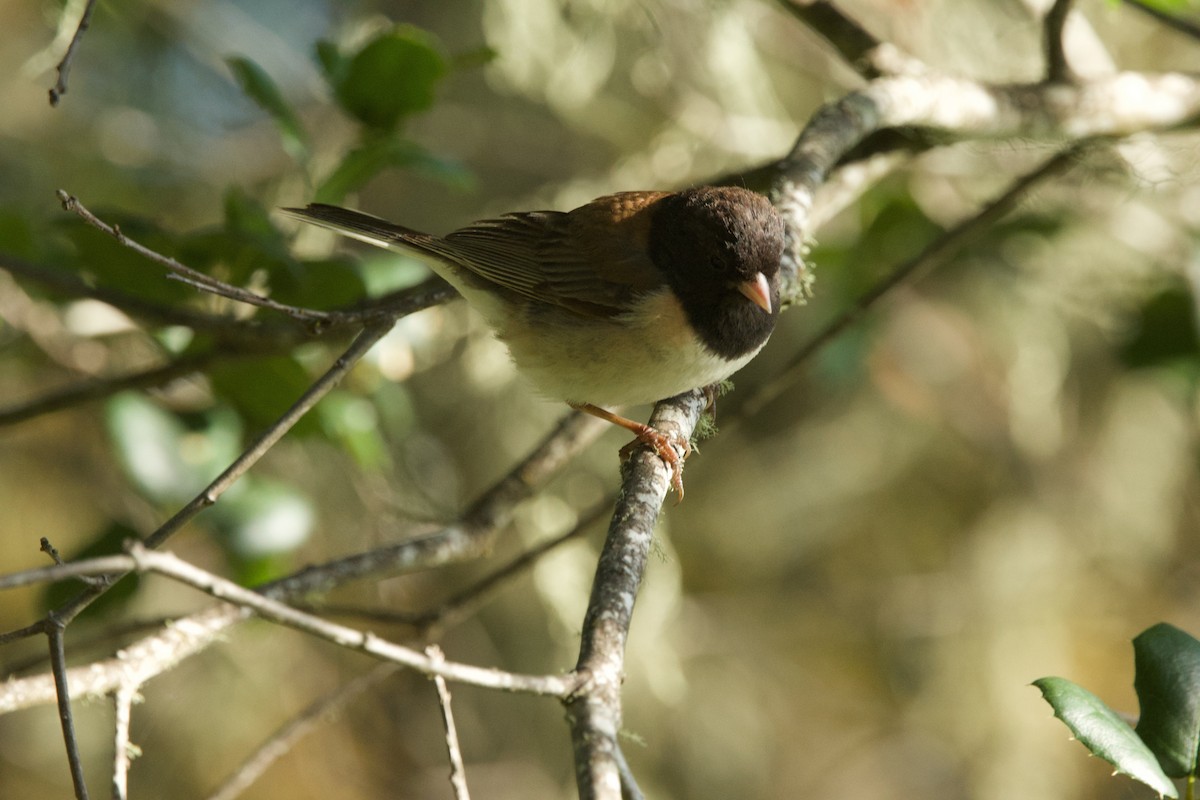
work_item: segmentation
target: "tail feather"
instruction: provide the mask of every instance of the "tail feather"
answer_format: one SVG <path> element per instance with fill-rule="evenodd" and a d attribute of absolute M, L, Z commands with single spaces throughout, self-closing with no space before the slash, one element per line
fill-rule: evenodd
<path fill-rule="evenodd" d="M 285 208 L 279 209 L 285 214 L 375 246 L 395 250 L 444 262 L 447 256 L 437 237 L 401 226 L 368 214 L 332 205 L 314 203 L 302 208 Z"/>

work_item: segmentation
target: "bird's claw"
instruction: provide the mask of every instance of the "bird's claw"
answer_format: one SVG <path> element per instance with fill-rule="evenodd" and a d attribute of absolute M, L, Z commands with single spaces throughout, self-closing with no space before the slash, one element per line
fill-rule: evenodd
<path fill-rule="evenodd" d="M 637 438 L 620 449 L 621 460 L 627 460 L 639 445 L 646 444 L 650 446 L 658 457 L 663 460 L 672 473 L 670 484 L 677 494 L 676 504 L 680 503 L 684 496 L 684 489 L 682 475 L 685 459 L 691 454 L 692 448 L 688 440 L 676 433 L 665 433 L 654 428 L 647 426 L 638 432 Z"/>

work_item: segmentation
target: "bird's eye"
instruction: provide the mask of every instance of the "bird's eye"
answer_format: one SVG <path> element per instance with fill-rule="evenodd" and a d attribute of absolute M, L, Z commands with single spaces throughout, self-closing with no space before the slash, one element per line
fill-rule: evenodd
<path fill-rule="evenodd" d="M 720 272 L 724 270 L 724 260 L 718 255 L 713 255 L 709 256 L 708 265 L 709 269 L 713 272 Z"/>

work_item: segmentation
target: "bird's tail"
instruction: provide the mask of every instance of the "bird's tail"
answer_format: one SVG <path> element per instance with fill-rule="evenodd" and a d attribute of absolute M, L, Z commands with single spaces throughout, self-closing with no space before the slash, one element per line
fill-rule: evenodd
<path fill-rule="evenodd" d="M 410 229 L 365 213 L 327 204 L 314 203 L 302 208 L 281 208 L 282 212 L 290 216 L 376 246 L 413 255 L 427 261 L 431 258 L 443 263 L 447 261 L 449 255 L 438 237 Z"/>

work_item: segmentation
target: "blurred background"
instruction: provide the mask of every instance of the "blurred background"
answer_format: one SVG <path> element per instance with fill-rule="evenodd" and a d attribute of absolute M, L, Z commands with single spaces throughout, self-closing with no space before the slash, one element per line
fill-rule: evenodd
<path fill-rule="evenodd" d="M 1071 677 L 1120 710 L 1136 713 L 1130 639 L 1160 620 L 1200 634 L 1196 250 L 1200 210 L 1196 135 L 1180 131 L 1095 152 L 946 264 L 905 285 L 809 363 L 774 401 L 743 409 L 817 331 L 898 264 L 1053 152 L 1035 141 L 969 142 L 932 151 L 876 186 L 817 233 L 813 300 L 784 314 L 775 337 L 717 409 L 721 433 L 688 461 L 686 502 L 667 506 L 633 624 L 625 690 L 626 755 L 649 798 L 1151 798 L 1072 741 L 1029 682 L 1046 674 Z M 152 299 L 215 313 L 249 314 L 176 283 L 63 212 L 53 192 L 61 188 L 159 250 L 232 281 L 311 307 L 329 307 L 419 280 L 420 267 L 297 229 L 269 212 L 321 196 L 436 233 L 509 209 L 570 208 L 607 191 L 680 187 L 751 169 L 782 156 L 815 108 L 859 85 L 854 72 L 780 5 L 764 0 L 490 0 L 474 3 L 277 0 L 100 4 L 57 109 L 45 97 L 83 4 L 4 0 L 0 23 L 0 254 Z M 171 541 L 177 555 L 249 583 L 406 537 L 422 522 L 450 519 L 534 445 L 566 410 L 532 396 L 477 319 L 458 302 L 410 317 L 230 494 Z M 191 497 L 325 368 L 343 344 L 314 340 L 256 358 L 221 359 L 203 375 L 33 418 L 0 430 L 0 564 L 5 573 L 48 563 L 37 542 L 45 535 L 68 557 L 116 550 L 124 537 L 147 534 Z M 263 740 L 312 701 L 370 668 L 369 660 L 257 622 L 149 684 L 134 711 L 131 797 L 203 798 Z M 267 771 L 245 798 L 451 797 L 436 698 L 425 679 L 400 673 L 361 696 Z M 0 270 L 0 406 L 9 407 L 81 379 L 146 367 L 206 346 L 202 332 L 136 323 L 109 307 Z M 440 640 L 450 659 L 526 672 L 560 672 L 572 667 L 603 525 L 548 555 Z M 859 0 L 840 4 L 874 33 L 941 68 L 995 82 L 1036 79 L 1041 69 L 1039 22 L 1024 2 Z M 454 703 L 473 797 L 486 799 L 575 797 L 568 729 L 555 702 L 457 687 Z M 329 601 L 406 611 L 431 606 L 529 546 L 564 531 L 618 484 L 615 430 L 526 505 L 485 562 L 349 588 Z M 1071 31 L 1080 71 L 1200 69 L 1200 48 L 1127 6 L 1080 1 L 1085 21 Z M 19 800 L 71 794 L 55 709 L 45 706 L 0 717 L 0 796 Z M 148 622 L 207 606 L 204 597 L 146 578 L 69 629 L 68 650 L 78 662 L 109 655 Z M 76 704 L 92 791 L 107 786 L 113 707 L 103 699 Z M 367 45 L 390 36 L 401 42 L 414 79 L 400 86 L 346 82 Z M 2 629 L 26 626 L 72 587 L 6 593 L 0 601 Z M 45 671 L 40 639 L 0 650 L 6 674 Z M 372 621 L 375 632 L 402 639 L 407 629 Z"/>

